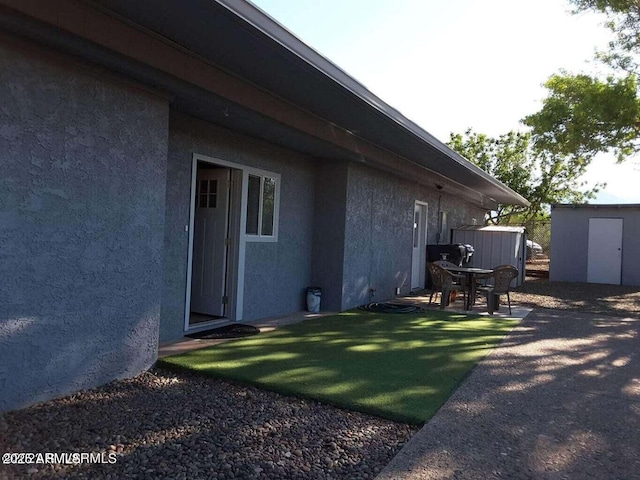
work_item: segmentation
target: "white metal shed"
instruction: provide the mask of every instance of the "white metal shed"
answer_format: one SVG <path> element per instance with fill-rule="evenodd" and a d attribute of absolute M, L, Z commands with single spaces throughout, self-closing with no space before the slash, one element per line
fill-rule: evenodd
<path fill-rule="evenodd" d="M 470 225 L 458 227 L 452 230 L 452 243 L 471 244 L 474 248 L 474 253 L 468 266 L 472 267 L 489 269 L 501 265 L 512 265 L 518 269 L 519 273 L 512 286 L 519 286 L 524 282 L 526 264 L 526 229 L 522 226 L 487 226 Z"/>
<path fill-rule="evenodd" d="M 640 285 L 640 249 L 638 248 L 640 236 L 640 204 L 553 204 L 551 211 L 551 252 L 550 281 L 599 283 L 635 286 Z"/>

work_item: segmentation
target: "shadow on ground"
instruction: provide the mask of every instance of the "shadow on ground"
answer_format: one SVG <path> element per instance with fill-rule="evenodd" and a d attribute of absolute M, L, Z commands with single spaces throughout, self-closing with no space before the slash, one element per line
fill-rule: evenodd
<path fill-rule="evenodd" d="M 513 290 L 511 297 L 513 302 L 523 306 L 541 309 L 551 309 L 592 313 L 597 314 L 623 317 L 631 315 L 635 312 L 640 312 L 640 286 L 630 286 L 578 283 L 560 282 L 550 282 L 545 278 L 539 278 L 527 277 L 526 281 L 519 287 Z"/>
<path fill-rule="evenodd" d="M 552 310 L 538 310 L 528 316 L 493 354 L 482 362 L 436 415 L 411 441 L 386 469 L 379 479 L 504 478 L 640 478 L 640 323 L 639 319 L 606 317 L 592 314 Z"/>
<path fill-rule="evenodd" d="M 441 312 L 400 315 L 353 311 L 289 326 L 269 333 L 162 359 L 161 364 L 169 368 L 187 369 L 258 386 L 294 396 L 314 399 L 353 410 L 377 415 L 392 420 L 421 424 L 428 420 L 446 400 L 450 394 L 478 361 L 490 352 L 516 324 L 518 320 Z"/>

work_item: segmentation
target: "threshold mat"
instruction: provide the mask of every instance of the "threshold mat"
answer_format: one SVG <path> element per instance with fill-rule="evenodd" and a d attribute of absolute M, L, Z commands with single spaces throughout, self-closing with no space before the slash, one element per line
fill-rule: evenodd
<path fill-rule="evenodd" d="M 233 324 L 186 335 L 186 337 L 197 339 L 216 339 L 235 338 L 239 338 L 258 334 L 261 331 L 256 327 L 244 324 Z"/>

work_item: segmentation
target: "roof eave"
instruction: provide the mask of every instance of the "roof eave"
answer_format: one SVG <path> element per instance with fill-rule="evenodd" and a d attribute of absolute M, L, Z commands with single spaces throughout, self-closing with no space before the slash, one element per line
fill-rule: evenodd
<path fill-rule="evenodd" d="M 225 0 L 215 0 L 221 5 L 266 36 L 270 38 L 320 72 L 325 75 L 377 111 L 430 146 L 445 154 L 448 158 L 466 168 L 489 183 L 505 197 L 501 200 L 492 198 L 497 203 L 530 206 L 530 202 L 522 196 L 494 178 L 403 115 L 397 110 L 376 96 L 363 85 L 317 51 L 303 42 L 267 13 L 249 1 Z"/>

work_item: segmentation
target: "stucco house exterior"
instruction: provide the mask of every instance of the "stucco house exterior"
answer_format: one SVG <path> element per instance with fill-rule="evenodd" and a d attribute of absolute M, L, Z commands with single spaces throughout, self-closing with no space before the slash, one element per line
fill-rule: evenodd
<path fill-rule="evenodd" d="M 478 222 L 498 203 L 527 204 L 526 200 L 458 155 L 374 95 L 246 1 L 0 0 L 0 399 L 0 410 L 12 409 L 142 372 L 156 362 L 158 343 L 176 340 L 188 332 L 226 321 L 249 321 L 303 310 L 306 287 L 322 287 L 322 309 L 342 311 L 370 301 L 373 290 L 379 301 L 424 285 L 424 245 L 435 242 L 442 228 Z"/>

